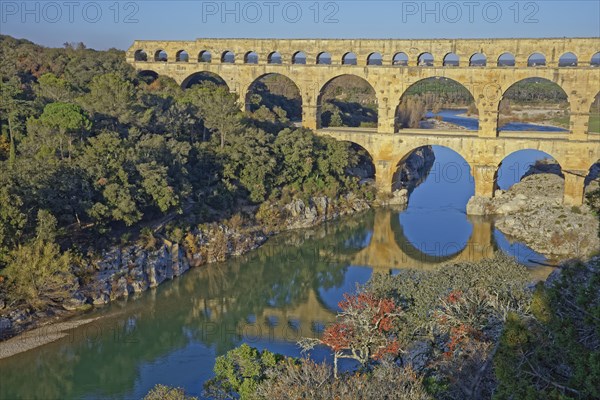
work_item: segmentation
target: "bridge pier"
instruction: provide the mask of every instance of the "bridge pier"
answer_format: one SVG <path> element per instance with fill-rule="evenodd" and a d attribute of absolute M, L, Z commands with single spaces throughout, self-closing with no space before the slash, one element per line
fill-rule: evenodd
<path fill-rule="evenodd" d="M 565 170 L 564 173 L 565 178 L 564 185 L 563 205 L 580 206 L 584 203 L 584 190 L 585 186 L 584 183 L 588 172 L 586 171 L 569 170 Z"/>
<path fill-rule="evenodd" d="M 480 165 L 474 164 L 471 169 L 475 185 L 475 196 L 483 197 L 488 198 L 492 198 L 497 187 L 497 182 L 496 182 L 498 167 L 495 165 Z"/>
<path fill-rule="evenodd" d="M 389 98 L 387 97 L 378 96 L 377 100 L 378 106 L 378 133 L 388 133 L 393 134 L 395 131 L 395 121 L 396 111 L 395 106 L 390 106 Z"/>
<path fill-rule="evenodd" d="M 376 187 L 380 193 L 392 193 L 392 182 L 393 176 L 395 172 L 395 166 L 392 161 L 377 159 L 379 160 L 374 159 L 373 162 L 375 166 L 375 173 Z"/>
<path fill-rule="evenodd" d="M 492 112 L 483 110 L 480 114 L 479 121 L 479 128 L 478 135 L 484 137 L 496 137 L 498 128 L 498 112 Z"/>
<path fill-rule="evenodd" d="M 569 140 L 588 141 L 588 135 L 590 112 L 584 113 L 570 113 L 570 129 L 571 133 L 569 136 Z"/>
<path fill-rule="evenodd" d="M 320 106 L 302 105 L 302 127 L 313 130 L 319 129 L 321 127 L 320 114 Z"/>

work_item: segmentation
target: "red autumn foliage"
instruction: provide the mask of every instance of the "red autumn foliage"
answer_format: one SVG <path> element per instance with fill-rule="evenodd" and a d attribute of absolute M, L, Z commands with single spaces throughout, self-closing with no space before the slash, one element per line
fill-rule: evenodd
<path fill-rule="evenodd" d="M 458 290 L 453 290 L 455 291 L 450 292 L 447 299 L 449 303 L 453 304 L 457 302 L 461 299 L 463 295 L 462 291 Z"/>
<path fill-rule="evenodd" d="M 355 354 L 359 354 L 359 361 L 364 362 L 369 359 L 380 359 L 387 354 L 397 355 L 400 349 L 400 344 L 391 332 L 398 321 L 402 310 L 395 303 L 393 299 L 381 299 L 367 293 L 361 293 L 357 295 L 344 295 L 344 300 L 339 303 L 341 310 L 338 316 L 340 322 L 330 326 L 324 332 L 321 342 L 332 349 L 339 357 L 343 357 L 342 352 L 351 351 L 354 359 Z"/>

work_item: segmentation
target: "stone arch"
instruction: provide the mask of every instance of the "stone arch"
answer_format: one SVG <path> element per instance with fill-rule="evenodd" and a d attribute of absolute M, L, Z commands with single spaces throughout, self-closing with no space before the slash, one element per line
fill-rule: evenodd
<path fill-rule="evenodd" d="M 150 70 L 142 70 L 137 72 L 137 75 L 141 81 L 145 82 L 145 83 L 149 84 L 153 82 L 157 79 L 158 79 L 159 75 L 156 71 Z"/>
<path fill-rule="evenodd" d="M 168 55 L 165 50 L 160 49 L 154 52 L 154 61 L 161 62 L 167 62 L 168 60 Z"/>
<path fill-rule="evenodd" d="M 394 55 L 394 56 L 392 60 L 392 65 L 403 66 L 407 66 L 408 64 L 408 59 L 409 59 L 407 54 L 403 52 L 399 52 Z"/>
<path fill-rule="evenodd" d="M 282 57 L 280 53 L 276 51 L 269 53 L 267 60 L 268 64 L 282 64 Z"/>
<path fill-rule="evenodd" d="M 215 73 L 207 71 L 201 71 L 192 74 L 185 79 L 184 80 L 181 85 L 182 89 L 187 89 L 196 84 L 199 84 L 205 82 L 209 82 L 213 83 L 217 85 L 224 85 L 229 88 L 225 80 L 219 75 Z"/>
<path fill-rule="evenodd" d="M 404 177 L 399 174 L 399 168 L 407 162 L 416 152 L 428 147 L 433 151 L 436 147 L 450 150 L 462 158 L 462 164 L 452 166 L 452 176 L 451 178 L 449 169 L 446 174 L 450 181 L 457 179 L 468 178 L 472 173 L 473 168 L 472 167 L 467 160 L 469 156 L 468 151 L 461 146 L 459 141 L 455 144 L 442 146 L 438 145 L 431 146 L 423 145 L 412 148 L 395 158 L 392 162 L 394 170 L 390 178 L 390 182 L 384 182 L 385 186 L 391 186 L 392 191 L 405 188 L 411 192 L 415 188 L 409 189 L 407 186 Z M 425 160 L 428 158 L 428 154 L 424 153 L 417 156 Z M 444 171 L 439 171 L 443 174 L 440 178 L 444 177 Z M 427 177 L 428 176 L 423 176 L 423 182 Z"/>
<path fill-rule="evenodd" d="M 600 52 L 598 52 L 594 54 L 590 60 L 590 66 L 595 67 L 600 67 Z"/>
<path fill-rule="evenodd" d="M 593 191 L 600 190 L 600 159 L 593 163 L 590 167 L 584 181 L 584 192 L 587 194 Z"/>
<path fill-rule="evenodd" d="M 316 63 L 319 64 L 324 64 L 328 65 L 332 64 L 332 57 L 330 53 L 328 52 L 322 52 L 317 55 Z"/>
<path fill-rule="evenodd" d="M 530 148 L 520 148 L 506 153 L 498 164 L 494 176 L 494 192 L 496 189 L 507 190 L 527 176 L 542 173 L 554 174 L 564 179 L 562 167 L 558 160 L 547 152 L 542 150 Z"/>
<path fill-rule="evenodd" d="M 341 74 L 333 77 L 326 82 L 320 89 L 317 101 L 319 112 L 318 118 L 321 122 L 321 126 L 326 127 L 330 126 L 365 127 L 377 127 L 378 118 L 377 99 L 376 92 L 372 84 L 362 77 L 352 74 Z M 344 97 L 343 102 L 338 96 L 340 91 L 349 87 L 359 88 L 353 92 L 350 97 Z"/>
<path fill-rule="evenodd" d="M 482 67 L 487 65 L 487 58 L 485 54 L 480 52 L 476 53 L 475 53 L 470 57 L 469 62 L 469 66 L 476 67 Z"/>
<path fill-rule="evenodd" d="M 221 62 L 224 63 L 235 63 L 235 54 L 231 51 L 227 50 L 223 52 L 221 56 Z"/>
<path fill-rule="evenodd" d="M 357 57 L 355 53 L 351 52 L 348 52 L 344 54 L 342 58 L 342 64 L 345 65 L 357 65 Z"/>
<path fill-rule="evenodd" d="M 588 125 L 588 133 L 593 134 L 600 134 L 600 92 L 598 92 L 593 101 L 590 108 L 590 113 Z"/>
<path fill-rule="evenodd" d="M 546 56 L 539 52 L 534 52 L 528 57 L 527 64 L 528 67 L 545 67 L 546 65 Z"/>
<path fill-rule="evenodd" d="M 147 62 L 148 60 L 148 56 L 146 52 L 142 49 L 138 49 L 140 50 L 136 50 L 134 54 L 134 60 L 140 62 Z"/>
<path fill-rule="evenodd" d="M 176 62 L 189 62 L 189 54 L 184 50 L 179 50 L 176 54 Z"/>
<path fill-rule="evenodd" d="M 427 52 L 424 52 L 419 55 L 417 59 L 417 65 L 420 66 L 433 66 L 434 64 L 434 57 L 431 53 Z"/>
<path fill-rule="evenodd" d="M 578 65 L 578 59 L 576 55 L 572 52 L 567 52 L 563 54 L 562 54 L 559 59 L 558 64 L 559 67 L 574 67 Z"/>
<path fill-rule="evenodd" d="M 307 64 L 307 56 L 305 52 L 301 51 L 298 51 L 294 53 L 292 57 L 292 64 Z"/>
<path fill-rule="evenodd" d="M 479 111 L 472 92 L 460 82 L 452 79 L 438 76 L 434 76 L 418 80 L 410 85 L 402 94 L 395 112 L 395 124 L 394 131 L 397 132 L 403 129 L 422 129 L 422 125 L 421 120 L 426 114 L 428 110 L 435 111 L 439 108 L 443 109 L 446 104 L 456 105 L 458 103 L 462 103 L 468 114 L 474 115 L 478 115 Z M 461 112 L 456 112 L 457 116 L 448 115 L 441 118 L 452 124 L 456 125 L 456 129 L 462 129 L 458 126 L 462 126 L 468 130 L 478 130 L 479 126 L 478 118 L 473 121 L 461 119 L 458 115 Z"/>
<path fill-rule="evenodd" d="M 516 64 L 515 57 L 512 53 L 508 52 L 503 52 L 498 58 L 497 62 L 497 66 L 502 67 L 514 67 Z"/>
<path fill-rule="evenodd" d="M 498 104 L 498 131 L 524 131 L 522 130 L 553 132 L 568 132 L 570 124 L 570 100 L 568 95 L 560 85 L 545 78 L 533 77 L 522 79 L 512 83 L 502 94 L 501 100 Z M 519 111 L 514 105 L 522 107 L 539 104 L 538 108 L 542 107 L 542 111 L 530 116 L 527 110 Z M 554 110 L 548 105 L 549 95 L 559 108 Z M 544 121 L 545 125 L 536 124 Z M 556 124 L 556 126 L 551 125 L 550 122 Z M 548 111 L 543 110 L 544 106 Z"/>
<path fill-rule="evenodd" d="M 208 50 L 204 50 L 198 53 L 198 62 L 201 63 L 210 63 L 212 60 L 212 53 Z"/>
<path fill-rule="evenodd" d="M 379 66 L 383 65 L 383 58 L 381 53 L 377 52 L 372 52 L 367 58 L 367 65 L 375 65 Z"/>
<path fill-rule="evenodd" d="M 266 73 L 255 79 L 248 87 L 245 100 L 248 111 L 254 112 L 262 105 L 273 111 L 275 106 L 282 108 L 286 113 L 288 118 L 293 121 L 301 121 L 302 115 L 302 97 L 300 88 L 296 82 L 290 77 L 284 74 L 278 73 Z M 260 96 L 260 100 L 255 96 Z"/>
<path fill-rule="evenodd" d="M 352 168 L 347 173 L 360 179 L 361 183 L 365 183 L 369 181 L 375 182 L 376 176 L 376 169 L 374 159 L 372 155 L 366 148 L 359 144 L 355 142 L 349 141 L 351 148 L 357 152 L 359 156 L 359 161 L 356 167 Z"/>
<path fill-rule="evenodd" d="M 258 54 L 254 51 L 248 51 L 244 56 L 244 63 L 247 64 L 258 64 L 259 59 Z"/>
<path fill-rule="evenodd" d="M 443 62 L 443 66 L 453 66 L 458 67 L 460 64 L 460 60 L 459 56 L 455 53 L 451 52 L 452 53 L 447 53 L 444 57 Z"/>

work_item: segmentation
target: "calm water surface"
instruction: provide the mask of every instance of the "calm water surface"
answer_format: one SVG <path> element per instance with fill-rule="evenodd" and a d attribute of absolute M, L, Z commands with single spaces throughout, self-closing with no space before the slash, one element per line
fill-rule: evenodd
<path fill-rule="evenodd" d="M 72 331 L 68 337 L 25 353 L 0 361 L 0 399 L 138 399 L 158 383 L 182 387 L 191 395 L 201 395 L 203 382 L 212 376 L 215 357 L 244 342 L 256 347 L 294 356 L 300 355 L 295 343 L 302 336 L 318 335 L 326 324 L 332 322 L 343 293 L 354 291 L 357 283 L 365 283 L 373 273 L 392 273 L 404 268 L 429 269 L 445 261 L 476 260 L 491 256 L 497 249 L 509 253 L 531 268 L 532 279 L 543 278 L 551 269 L 537 266 L 546 259 L 519 243 L 510 243 L 488 220 L 466 217 L 465 208 L 474 186 L 468 167 L 457 153 L 435 146 L 436 162 L 426 181 L 413 192 L 408 208 L 401 212 L 381 209 L 309 230 L 289 233 L 270 240 L 258 250 L 227 262 L 194 269 L 183 276 L 156 289 L 91 312 L 84 317 L 104 316 L 97 321 Z M 314 360 L 330 359 L 324 349 L 311 353 Z"/>
<path fill-rule="evenodd" d="M 464 117 L 459 115 L 465 114 L 467 110 L 465 109 L 442 109 L 436 114 L 429 112 L 426 113 L 426 117 L 431 118 L 435 116 L 441 116 L 443 121 L 455 124 L 464 127 L 469 130 L 479 130 L 479 124 L 477 118 Z M 541 125 L 528 123 L 514 122 L 510 122 L 499 127 L 499 131 L 531 131 L 554 132 L 568 132 L 568 130 L 560 127 L 547 125 Z"/>

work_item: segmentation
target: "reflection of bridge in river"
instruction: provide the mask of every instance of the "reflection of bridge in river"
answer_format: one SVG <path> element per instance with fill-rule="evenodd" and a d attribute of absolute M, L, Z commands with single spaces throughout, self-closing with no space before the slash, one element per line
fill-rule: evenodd
<path fill-rule="evenodd" d="M 375 212 L 369 243 L 353 252 L 334 250 L 324 247 L 318 250 L 321 260 L 326 260 L 332 264 L 341 263 L 346 266 L 363 266 L 371 268 L 374 273 L 389 273 L 394 269 L 432 270 L 445 263 L 464 262 L 474 262 L 493 257 L 497 249 L 494 239 L 494 227 L 491 221 L 479 218 L 468 218 L 472 225 L 472 234 L 466 243 L 441 243 L 432 249 L 428 247 L 423 250 L 437 250 L 438 256 L 429 255 L 406 238 L 397 213 L 391 210 L 379 210 Z M 287 305 L 274 307 L 267 305 L 244 321 L 236 321 L 235 333 L 250 341 L 258 336 L 265 339 L 289 340 L 294 341 L 304 336 L 314 336 L 326 325 L 332 323 L 335 319 L 336 311 L 328 308 L 321 299 L 317 287 L 308 287 L 301 301 Z M 236 298 L 208 299 L 202 302 L 205 309 L 209 310 L 210 320 L 218 324 L 222 317 L 235 302 L 243 300 L 243 296 Z M 552 269 L 547 268 L 540 270 L 532 270 L 532 279 L 544 279 Z"/>
<path fill-rule="evenodd" d="M 443 263 L 450 262 L 477 261 L 487 258 L 493 257 L 495 249 L 493 238 L 493 227 L 492 222 L 481 219 L 470 218 L 473 227 L 473 231 L 467 243 L 450 242 L 446 243 L 437 243 L 430 248 L 423 245 L 419 248 L 409 241 L 404 234 L 403 229 L 396 214 L 384 210 L 376 213 L 372 236 L 368 246 L 349 258 L 350 264 L 368 266 L 373 268 L 374 272 L 387 273 L 392 269 L 406 269 L 429 270 Z M 423 250 L 434 250 L 438 255 L 431 255 Z"/>

